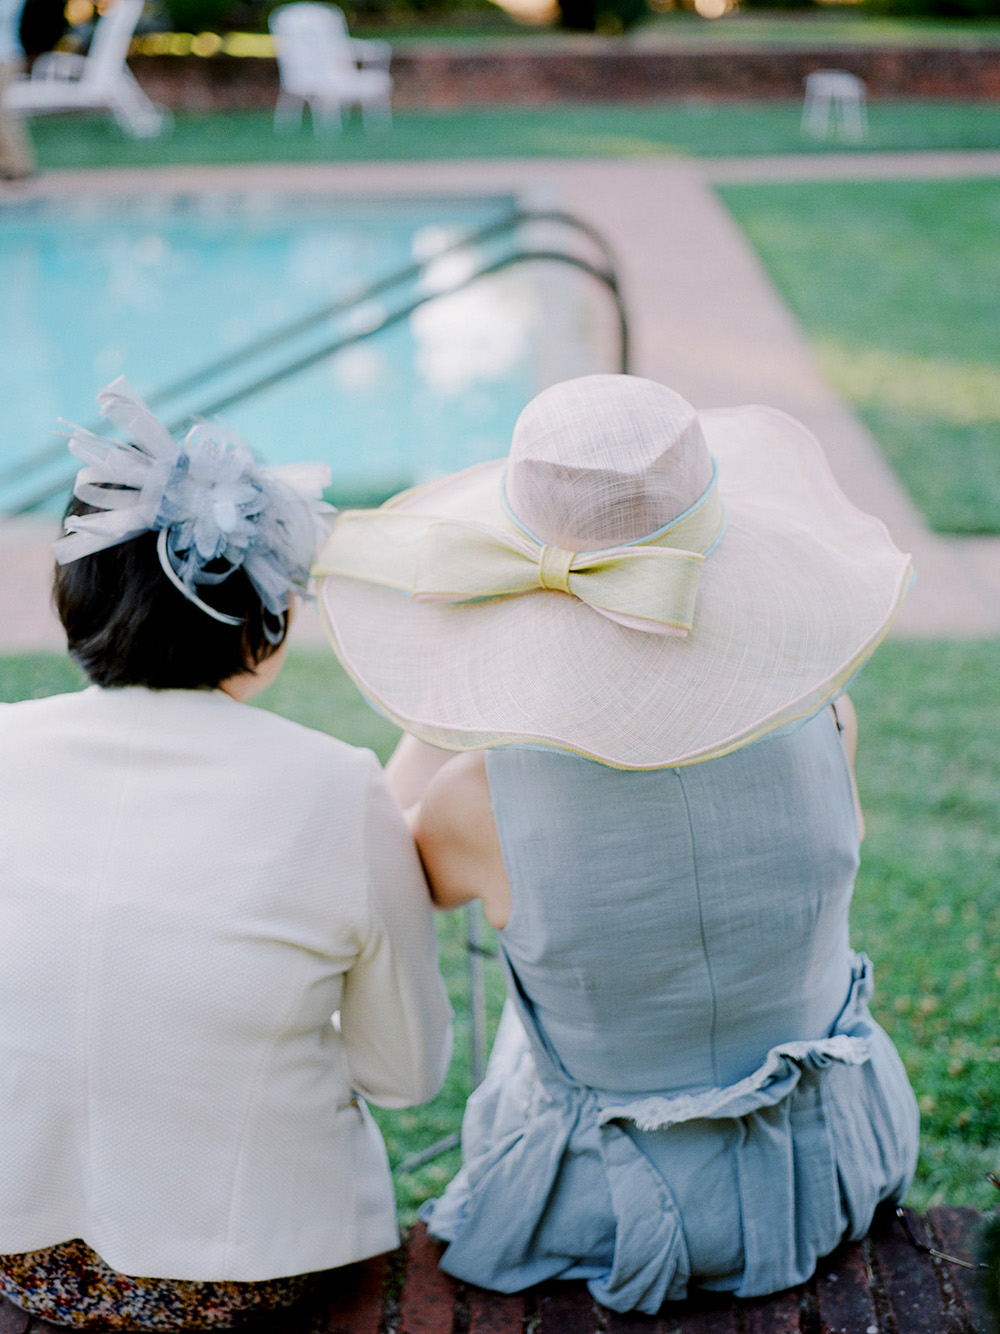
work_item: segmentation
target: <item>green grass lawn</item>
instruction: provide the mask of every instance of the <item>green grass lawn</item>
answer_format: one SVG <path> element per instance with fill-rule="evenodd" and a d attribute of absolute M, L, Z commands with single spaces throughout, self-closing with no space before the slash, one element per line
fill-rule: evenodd
<path fill-rule="evenodd" d="M 720 188 L 720 195 L 759 252 L 782 295 L 816 345 L 821 365 L 836 388 L 861 413 L 931 526 L 944 533 L 1000 533 L 1000 178 L 935 181 L 880 181 L 736 186 Z"/>
<path fill-rule="evenodd" d="M 853 918 L 854 945 L 869 953 L 876 963 L 875 1015 L 891 1031 L 923 1108 L 921 1169 L 910 1200 L 921 1207 L 940 1200 L 988 1208 L 995 1202 L 984 1174 L 1000 1165 L 1000 887 L 1000 753 L 995 741 L 1000 732 L 1000 643 L 892 643 L 887 643 L 859 678 L 853 693 L 861 718 L 859 781 L 868 824 Z M 325 649 L 294 652 L 280 680 L 260 699 L 262 706 L 374 749 L 385 759 L 397 732 L 366 706 Z M 443 964 L 458 1016 L 456 1054 L 445 1090 L 429 1107 L 400 1112 L 377 1112 L 394 1163 L 457 1129 L 470 1079 L 464 913 L 439 916 Z M 81 676 L 66 660 L 50 655 L 0 658 L 0 699 L 14 699 L 77 688 Z M 402 1217 L 410 1222 L 419 1203 L 439 1190 L 458 1166 L 455 1150 L 396 1182 Z M 491 1019 L 497 1018 L 503 991 L 498 966 L 487 965 Z"/>
<path fill-rule="evenodd" d="M 310 125 L 286 134 L 274 133 L 271 110 L 177 114 L 171 134 L 155 140 L 128 139 L 109 118 L 52 116 L 33 119 L 29 126 L 41 169 L 284 162 L 397 161 L 440 159 L 525 157 L 642 157 L 677 154 L 723 156 L 838 152 L 844 144 L 805 137 L 800 132 L 801 106 L 799 102 L 698 104 L 680 103 L 634 106 L 592 104 L 538 108 L 504 107 L 447 111 L 397 111 L 391 131 L 365 133 L 355 120 L 340 133 L 333 129 L 315 135 Z M 870 135 L 860 150 L 1000 149 L 1000 103 L 928 102 L 876 102 L 870 107 Z"/>
<path fill-rule="evenodd" d="M 913 1200 L 921 1206 L 942 1201 L 991 1207 L 997 1202 L 984 1174 L 1000 1164 L 1000 812 L 1000 642 L 888 642 L 860 675 L 852 692 L 860 717 L 858 780 L 868 826 L 852 921 L 855 946 L 869 952 L 876 965 L 875 1013 L 899 1046 L 922 1110 L 922 1154 Z"/>

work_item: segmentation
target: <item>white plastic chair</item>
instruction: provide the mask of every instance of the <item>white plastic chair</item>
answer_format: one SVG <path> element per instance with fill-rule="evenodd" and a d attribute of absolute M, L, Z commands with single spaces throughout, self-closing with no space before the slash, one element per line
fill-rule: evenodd
<path fill-rule="evenodd" d="M 827 138 L 839 125 L 842 137 L 859 141 L 867 135 L 866 85 L 860 78 L 846 71 L 833 69 L 821 69 L 808 74 L 805 79 L 805 98 L 801 130 L 817 138 Z"/>
<path fill-rule="evenodd" d="M 385 128 L 392 122 L 390 104 L 393 81 L 388 71 L 392 50 L 386 41 L 351 39 L 342 10 L 336 6 L 301 0 L 273 9 L 268 20 L 274 40 L 281 87 L 275 111 L 275 127 L 279 129 L 300 123 L 308 103 L 316 130 L 334 120 L 341 128 L 344 110 L 359 105 L 366 129 L 370 121 Z"/>
<path fill-rule="evenodd" d="M 123 130 L 135 137 L 148 137 L 158 135 L 170 120 L 169 113 L 151 101 L 139 86 L 125 62 L 133 33 L 143 10 L 143 0 L 114 0 L 98 21 L 87 55 L 54 51 L 38 57 L 29 76 L 16 79 L 7 85 L 3 104 L 8 111 L 22 115 L 75 110 L 110 110 Z"/>

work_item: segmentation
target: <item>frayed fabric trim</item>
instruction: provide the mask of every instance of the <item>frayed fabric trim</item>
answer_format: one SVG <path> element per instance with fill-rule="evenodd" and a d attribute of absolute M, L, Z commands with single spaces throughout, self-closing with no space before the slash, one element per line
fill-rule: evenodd
<path fill-rule="evenodd" d="M 860 954 L 855 956 L 854 977 L 847 1001 L 830 1037 L 824 1039 L 792 1041 L 773 1047 L 758 1068 L 743 1079 L 727 1086 L 712 1088 L 694 1094 L 656 1095 L 613 1105 L 604 1102 L 598 1114 L 599 1126 L 627 1120 L 643 1131 L 651 1131 L 698 1119 L 739 1118 L 766 1106 L 772 1106 L 784 1100 L 798 1084 L 805 1070 L 820 1071 L 833 1063 L 855 1066 L 865 1064 L 870 1058 L 871 1047 L 867 1003 L 872 992 L 870 960 Z"/>

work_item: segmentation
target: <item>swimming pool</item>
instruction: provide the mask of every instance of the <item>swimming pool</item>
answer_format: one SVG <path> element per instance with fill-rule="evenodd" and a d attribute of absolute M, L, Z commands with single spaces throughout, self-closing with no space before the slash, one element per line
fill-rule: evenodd
<path fill-rule="evenodd" d="M 52 444 L 59 417 L 94 426 L 94 393 L 122 373 L 147 395 L 233 350 L 418 258 L 431 257 L 444 241 L 510 214 L 513 197 L 366 199 L 223 191 L 14 201 L 0 207 L 0 469 Z M 229 409 L 222 414 L 270 462 L 317 458 L 328 462 L 344 498 L 381 493 L 506 452 L 514 419 L 527 399 L 553 380 L 602 368 L 588 342 L 580 277 L 525 265 L 424 306 L 408 319 Z M 477 261 L 496 256 L 497 241 L 475 254 L 439 258 L 415 289 L 365 306 L 158 408 L 166 421 L 198 412 L 232 389 L 359 327 L 370 325 L 405 296 L 448 285 Z M 66 474 L 62 457 L 3 489 L 0 510 Z"/>

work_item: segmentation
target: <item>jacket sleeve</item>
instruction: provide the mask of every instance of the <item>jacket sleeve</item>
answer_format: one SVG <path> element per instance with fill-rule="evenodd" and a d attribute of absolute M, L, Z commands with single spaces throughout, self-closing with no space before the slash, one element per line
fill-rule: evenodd
<path fill-rule="evenodd" d="M 353 1086 L 365 1097 L 382 1107 L 403 1107 L 427 1101 L 439 1092 L 451 1055 L 451 1010 L 438 968 L 438 951 L 429 893 L 408 828 L 376 760 L 372 757 L 363 835 L 370 925 L 357 960 L 345 976 L 339 1019 Z"/>

